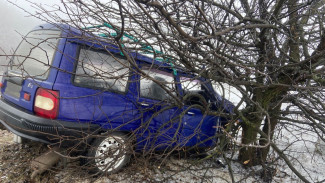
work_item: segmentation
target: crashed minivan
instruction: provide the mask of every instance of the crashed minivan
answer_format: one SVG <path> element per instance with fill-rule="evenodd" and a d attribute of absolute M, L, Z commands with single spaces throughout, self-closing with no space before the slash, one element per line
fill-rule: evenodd
<path fill-rule="evenodd" d="M 118 171 L 130 160 L 131 150 L 140 151 L 156 151 L 175 150 L 191 148 L 202 149 L 208 149 L 216 145 L 216 135 L 221 132 L 219 127 L 227 123 L 227 119 L 217 115 L 211 115 L 206 111 L 229 113 L 233 110 L 234 105 L 215 92 L 211 83 L 207 79 L 182 70 L 162 61 L 157 60 L 132 51 L 122 53 L 118 46 L 106 41 L 102 38 L 86 34 L 79 30 L 67 25 L 56 25 L 46 24 L 37 27 L 27 34 L 16 50 L 5 73 L 1 82 L 0 121 L 9 131 L 23 138 L 64 147 L 83 142 L 87 149 L 87 163 L 93 166 L 92 170 L 101 173 L 110 173 Z"/>

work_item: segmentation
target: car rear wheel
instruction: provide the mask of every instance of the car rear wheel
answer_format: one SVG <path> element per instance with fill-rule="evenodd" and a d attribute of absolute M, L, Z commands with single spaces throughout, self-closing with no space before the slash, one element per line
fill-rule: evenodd
<path fill-rule="evenodd" d="M 90 173 L 97 175 L 107 174 L 111 174 L 116 172 L 120 170 L 129 162 L 131 155 L 129 151 L 129 147 L 127 143 L 128 139 L 124 133 L 116 132 L 113 133 L 106 133 L 101 135 L 101 137 L 95 139 L 88 151 L 87 161 L 90 166 Z"/>

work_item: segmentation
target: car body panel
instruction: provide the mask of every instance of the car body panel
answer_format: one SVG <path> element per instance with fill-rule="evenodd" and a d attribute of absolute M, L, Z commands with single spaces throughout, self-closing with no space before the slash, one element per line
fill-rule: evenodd
<path fill-rule="evenodd" d="M 221 121 L 226 121 L 226 119 L 216 116 L 210 116 L 201 111 L 201 109 L 193 108 L 189 109 L 189 106 L 177 106 L 171 102 L 151 99 L 150 98 L 140 97 L 140 73 L 135 72 L 145 66 L 152 67 L 170 73 L 174 73 L 174 69 L 167 63 L 161 62 L 134 52 L 128 53 L 135 61 L 136 67 L 132 66 L 131 67 L 125 92 L 119 92 L 106 89 L 84 87 L 75 83 L 74 80 L 80 49 L 84 46 L 107 51 L 117 56 L 122 56 L 117 46 L 101 39 L 87 34 L 84 40 L 80 38 L 81 32 L 75 29 L 65 25 L 57 25 L 62 31 L 62 37 L 59 42 L 47 80 L 40 80 L 33 78 L 23 79 L 19 98 L 11 96 L 5 92 L 7 82 L 14 82 L 12 78 L 8 77 L 4 77 L 3 81 L 4 85 L 1 90 L 4 100 L 20 107 L 27 111 L 33 116 L 33 103 L 36 90 L 40 87 L 59 91 L 59 112 L 56 120 L 60 121 L 64 121 L 64 125 L 75 127 L 87 125 L 95 125 L 97 129 L 88 130 L 87 133 L 100 133 L 111 130 L 123 131 L 136 136 L 136 149 L 141 150 L 163 150 L 167 148 L 171 149 L 197 146 L 201 148 L 213 147 L 216 143 L 216 126 L 220 125 Z M 219 103 L 221 108 L 230 113 L 233 107 L 231 103 L 227 103 L 228 107 L 222 105 L 223 98 L 213 90 L 211 83 L 202 78 L 207 83 L 205 87 L 211 99 L 210 103 Z M 175 97 L 181 101 L 185 92 L 181 89 L 180 80 L 180 76 L 194 77 L 194 74 L 187 74 L 183 71 L 179 70 L 177 75 L 173 75 L 176 82 L 175 89 Z M 31 100 L 26 102 L 23 98 L 24 92 L 31 93 Z M 50 24 L 38 27 L 42 29 L 50 29 Z M 7 124 L 11 122 L 0 119 L 0 122 Z M 14 132 L 24 133 L 15 128 Z M 11 86 L 15 90 L 19 90 L 15 86 Z M 30 119 L 26 119 L 29 123 L 33 123 Z M 25 128 L 23 124 L 18 127 Z M 14 124 L 22 124 L 15 121 Z M 40 122 L 34 125 L 42 125 Z M 18 96 L 17 91 L 15 94 L 10 94 Z M 51 123 L 45 122 L 46 126 Z M 4 117 L 7 112 L 3 112 Z"/>

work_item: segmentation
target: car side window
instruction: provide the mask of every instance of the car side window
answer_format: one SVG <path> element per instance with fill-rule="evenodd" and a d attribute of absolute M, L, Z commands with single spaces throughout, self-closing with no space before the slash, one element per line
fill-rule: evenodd
<path fill-rule="evenodd" d="M 99 50 L 95 50 L 87 48 L 81 48 L 78 61 L 75 78 L 74 79 L 74 83 L 80 86 L 101 89 L 106 89 L 125 93 L 129 74 L 128 61 L 125 59 L 118 57 L 116 57 L 110 53 Z"/>
<path fill-rule="evenodd" d="M 155 69 L 143 69 L 142 71 L 152 78 L 154 79 L 152 80 L 145 76 L 141 76 L 140 83 L 140 96 L 145 98 L 149 98 L 159 100 L 165 100 L 171 97 L 163 88 L 164 87 L 174 95 L 175 95 L 175 84 L 173 75 L 170 73 L 162 71 Z"/>
<path fill-rule="evenodd" d="M 202 86 L 201 85 L 201 81 L 197 79 L 193 78 L 185 77 L 180 77 L 180 80 L 182 88 L 183 89 L 185 93 L 189 91 L 194 91 L 201 90 Z"/>

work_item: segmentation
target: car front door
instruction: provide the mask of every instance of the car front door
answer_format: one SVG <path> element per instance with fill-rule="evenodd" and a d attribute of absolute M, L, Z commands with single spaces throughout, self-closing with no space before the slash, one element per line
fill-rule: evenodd
<path fill-rule="evenodd" d="M 184 94 L 184 102 L 185 104 L 183 108 L 183 128 L 180 139 L 179 143 L 186 147 L 198 148 L 199 149 L 210 147 L 216 145 L 216 126 L 220 125 L 220 117 L 215 115 L 209 115 L 212 109 L 208 106 L 213 102 L 211 96 L 211 92 L 209 89 L 210 82 L 202 78 L 196 77 L 189 75 L 180 76 L 180 82 L 182 90 Z"/>
<path fill-rule="evenodd" d="M 138 136 L 138 148 L 149 150 L 160 150 L 168 148 L 174 148 L 178 141 L 182 126 L 179 116 L 182 110 L 172 103 L 173 98 L 172 96 L 176 97 L 175 81 L 172 72 L 168 72 L 167 70 L 160 70 L 156 68 L 152 68 L 145 66 L 141 68 L 142 72 L 139 76 L 139 96 L 136 102 L 137 103 L 138 113 L 141 117 L 141 124 L 138 133 L 141 133 Z"/>

